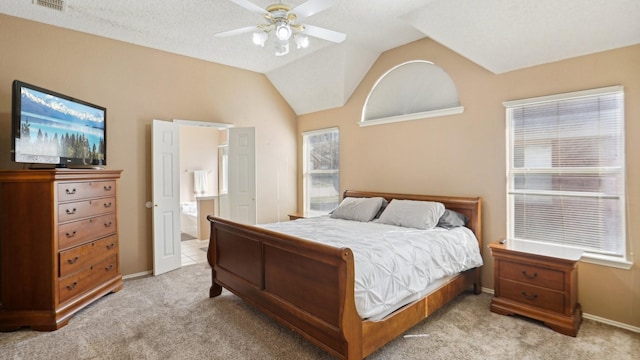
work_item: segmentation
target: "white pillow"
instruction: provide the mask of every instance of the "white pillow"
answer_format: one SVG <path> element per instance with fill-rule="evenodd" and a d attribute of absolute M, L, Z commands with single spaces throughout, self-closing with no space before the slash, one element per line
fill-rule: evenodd
<path fill-rule="evenodd" d="M 387 224 L 405 227 L 415 228 L 425 230 L 434 228 L 445 211 L 444 205 L 438 202 L 424 201 L 403 200 L 393 199 L 387 206 L 378 220 L 379 223 Z"/>
<path fill-rule="evenodd" d="M 350 220 L 365 222 L 371 221 L 377 214 L 386 199 L 381 197 L 365 198 L 360 198 L 346 197 L 340 204 L 331 214 L 331 218 Z"/>

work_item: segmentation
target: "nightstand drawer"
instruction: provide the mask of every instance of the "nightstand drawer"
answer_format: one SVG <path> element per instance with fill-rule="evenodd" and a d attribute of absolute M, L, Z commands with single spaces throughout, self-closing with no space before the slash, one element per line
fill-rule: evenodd
<path fill-rule="evenodd" d="M 558 313 L 564 313 L 564 294 L 554 291 L 508 280 L 502 279 L 501 278 L 500 283 L 501 292 L 500 296 L 512 300 L 539 308 L 544 309 Z"/>
<path fill-rule="evenodd" d="M 500 268 L 499 270 L 500 278 L 531 284 L 536 286 L 560 291 L 564 291 L 564 272 L 556 270 L 504 260 L 499 263 Z"/>

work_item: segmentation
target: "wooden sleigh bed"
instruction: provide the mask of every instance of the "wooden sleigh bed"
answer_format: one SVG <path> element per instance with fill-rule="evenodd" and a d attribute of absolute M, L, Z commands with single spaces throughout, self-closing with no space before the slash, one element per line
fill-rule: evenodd
<path fill-rule="evenodd" d="M 241 224 L 208 215 L 211 226 L 210 244 L 207 256 L 212 270 L 212 285 L 210 289 L 210 298 L 220 295 L 223 287 L 338 358 L 353 360 L 364 358 L 409 329 L 450 301 L 463 291 L 471 288 L 476 295 L 481 292 L 481 268 L 476 268 L 460 273 L 425 297 L 401 308 L 380 321 L 361 320 L 357 312 L 354 297 L 354 261 L 352 251 L 348 248 L 336 248 L 254 226 Z M 346 190 L 343 197 L 383 197 L 389 201 L 398 199 L 442 202 L 446 208 L 464 214 L 469 220 L 466 226 L 472 230 L 482 249 L 481 218 L 481 198 L 416 195 L 353 191 Z"/>

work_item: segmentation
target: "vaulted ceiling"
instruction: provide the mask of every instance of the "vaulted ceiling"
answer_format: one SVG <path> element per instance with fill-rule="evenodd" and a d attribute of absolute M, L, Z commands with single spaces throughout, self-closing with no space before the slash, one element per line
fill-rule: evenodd
<path fill-rule="evenodd" d="M 216 33 L 264 23 L 262 16 L 228 0 L 64 0 L 64 11 L 57 11 L 34 4 L 33 0 L 0 1 L 1 13 L 204 60 L 236 67 L 265 74 L 298 115 L 343 106 L 370 67 L 382 52 L 425 37 L 429 37 L 492 72 L 497 74 L 545 63 L 640 43 L 640 0 L 418 0 L 335 0 L 332 7 L 304 19 L 305 23 L 345 33 L 347 39 L 339 45 L 312 37 L 309 48 L 296 50 L 294 45 L 287 56 L 275 56 L 272 48 L 252 44 L 251 32 L 225 38 L 215 37 Z M 272 0 L 250 0 L 263 9 L 277 1 Z M 294 8 L 306 0 L 283 0 L 285 4 Z"/>

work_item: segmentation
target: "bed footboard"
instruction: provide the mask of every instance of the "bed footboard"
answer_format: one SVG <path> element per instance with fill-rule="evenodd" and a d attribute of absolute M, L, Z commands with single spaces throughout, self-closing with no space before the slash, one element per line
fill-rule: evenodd
<path fill-rule="evenodd" d="M 211 297 L 218 296 L 224 287 L 332 354 L 342 358 L 363 358 L 359 353 L 361 340 L 361 321 L 356 310 L 354 300 L 354 264 L 351 250 L 336 248 L 252 226 L 244 225 L 208 215 L 211 226 L 210 244 L 207 256 L 212 269 Z"/>

